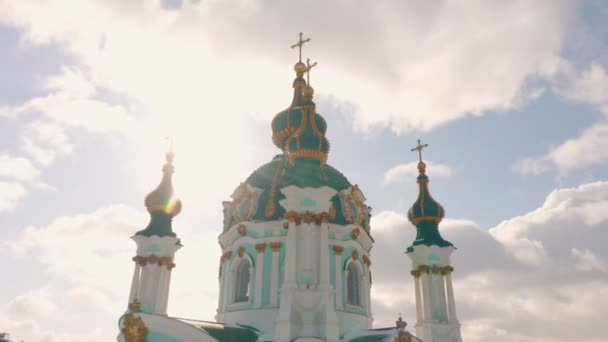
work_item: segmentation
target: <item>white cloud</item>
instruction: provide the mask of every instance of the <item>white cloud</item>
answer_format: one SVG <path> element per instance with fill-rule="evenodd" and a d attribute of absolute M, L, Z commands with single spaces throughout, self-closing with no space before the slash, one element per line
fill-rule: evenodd
<path fill-rule="evenodd" d="M 26 190 L 21 184 L 14 182 L 6 182 L 0 181 L 0 212 L 15 209 L 27 194 Z"/>
<path fill-rule="evenodd" d="M 40 175 L 40 171 L 27 159 L 19 157 L 12 157 L 5 154 L 0 156 L 0 178 L 23 182 L 32 182 L 37 181 Z"/>
<path fill-rule="evenodd" d="M 226 113 L 257 112 L 268 118 L 279 109 L 274 94 L 285 94 L 284 104 L 288 104 L 288 65 L 284 62 L 278 67 L 276 61 L 294 61 L 294 53 L 287 48 L 303 26 L 314 39 L 304 51 L 318 57 L 320 68 L 312 78 L 318 94 L 333 94 L 340 102 L 347 101 L 356 105 L 355 127 L 364 130 L 374 127 L 389 127 L 396 132 L 430 128 L 469 115 L 479 116 L 490 110 L 503 110 L 518 106 L 538 92 L 526 83 L 529 78 L 553 76 L 561 60 L 559 55 L 570 9 L 567 1 L 549 1 L 497 3 L 484 2 L 410 4 L 397 1 L 369 4 L 331 3 L 319 1 L 288 5 L 258 1 L 228 4 L 220 2 L 186 2 L 180 11 L 164 11 L 156 0 L 128 4 L 112 1 L 81 4 L 44 1 L 35 4 L 3 3 L 0 20 L 22 29 L 29 42 L 35 44 L 54 42 L 73 55 L 95 84 L 126 95 L 162 112 L 175 114 L 184 111 L 201 114 L 201 110 Z M 90 104 L 54 106 L 69 112 L 83 109 L 104 112 L 110 109 Z M 318 15 L 293 17 L 293 13 L 312 13 Z"/>
<path fill-rule="evenodd" d="M 441 234 L 458 248 L 453 255 L 455 292 L 457 309 L 462 325 L 463 336 L 466 341 L 521 342 L 545 341 L 549 342 L 570 339 L 598 342 L 605 340 L 602 317 L 607 314 L 608 279 L 605 274 L 608 257 L 605 246 L 608 237 L 606 208 L 608 208 L 608 182 L 595 182 L 573 188 L 556 190 L 548 195 L 543 206 L 524 215 L 507 220 L 486 232 L 467 220 L 448 220 L 440 225 Z M 414 291 L 409 269 L 410 261 L 402 252 L 414 239 L 415 229 L 406 220 L 405 215 L 392 212 L 383 212 L 373 217 L 372 233 L 376 241 L 372 256 L 373 285 L 374 313 L 377 326 L 392 326 L 396 312 L 402 312 L 412 326 L 415 320 Z M 542 247 L 542 253 L 530 251 L 528 242 Z M 576 329 L 564 322 L 578 322 Z"/>
<path fill-rule="evenodd" d="M 608 162 L 608 123 L 604 122 L 599 122 L 584 130 L 578 137 L 569 139 L 551 150 L 545 155 L 540 157 L 526 158 L 517 162 L 512 169 L 524 175 L 531 174 L 535 175 L 544 173 L 555 168 L 561 174 L 565 174 L 574 170 L 587 168 Z"/>
<path fill-rule="evenodd" d="M 4 324 L 0 316 L 0 326 L 6 327 L 31 340 L 44 340 L 40 336 L 47 334 L 53 337 L 50 341 L 108 341 L 117 334 L 116 319 L 125 308 L 133 270 L 133 263 L 131 259 L 135 252 L 135 243 L 128 238 L 148 223 L 149 215 L 121 204 L 95 210 L 90 213 L 57 218 L 45 226 L 24 228 L 16 240 L 0 242 L 0 253 L 4 252 L 14 258 L 30 258 L 38 262 L 44 271 L 43 276 L 54 284 L 68 284 L 24 293 L 4 305 L 0 304 L 0 309 L 11 313 Z M 220 252 L 216 232 L 197 232 L 178 218 L 174 221 L 174 228 L 186 246 L 176 254 L 177 267 L 172 271 L 172 284 L 169 313 L 182 317 L 214 319 L 218 290 L 216 281 L 209 281 L 209 274 L 216 274 Z M 30 331 L 19 327 L 27 319 L 32 319 Z M 64 325 L 64 321 L 79 321 L 78 329 Z M 82 322 L 80 317 L 89 313 L 95 318 Z"/>
<path fill-rule="evenodd" d="M 601 258 L 591 251 L 587 249 L 581 250 L 572 247 L 571 252 L 574 257 L 578 259 L 576 264 L 576 268 L 582 271 L 595 271 L 606 272 L 607 268 L 606 264 Z"/>
<path fill-rule="evenodd" d="M 4 313 L 13 317 L 23 318 L 40 317 L 47 317 L 52 315 L 57 312 L 58 308 L 52 299 L 47 288 L 42 288 L 25 293 L 14 298 L 5 305 L 3 311 Z"/>
<path fill-rule="evenodd" d="M 63 127 L 55 123 L 42 121 L 32 121 L 26 125 L 23 129 L 21 138 L 22 142 L 22 150 L 29 156 L 43 166 L 47 166 L 51 164 L 57 156 L 62 156 L 70 154 L 73 150 L 73 146 Z"/>
<path fill-rule="evenodd" d="M 598 107 L 604 114 L 608 115 L 608 74 L 603 66 L 598 63 L 591 63 L 588 69 L 583 71 L 577 75 L 572 71 L 568 72 L 568 82 L 564 85 L 559 86 L 555 89 L 558 93 L 566 98 L 576 101 L 592 104 Z"/>
<path fill-rule="evenodd" d="M 387 185 L 395 183 L 401 183 L 411 181 L 417 177 L 419 173 L 417 167 L 418 162 L 411 162 L 406 164 L 400 164 L 391 168 L 385 172 L 382 184 Z M 430 177 L 449 177 L 452 173 L 452 169 L 448 165 L 439 163 L 433 163 L 425 160 L 427 167 L 427 174 Z"/>
<path fill-rule="evenodd" d="M 513 167 L 515 171 L 525 175 L 530 174 L 537 175 L 555 169 L 561 174 L 565 174 L 574 170 L 583 169 L 598 165 L 602 165 L 608 162 L 608 123 L 604 118 L 581 132 L 577 137 L 571 138 L 553 148 L 542 156 L 525 158 L 517 162 Z M 608 117 L 608 74 L 603 66 L 593 62 L 588 69 L 577 74 L 569 64 L 560 70 L 563 72 L 561 84 L 554 85 L 555 92 L 567 99 L 596 106 L 598 110 Z"/>
<path fill-rule="evenodd" d="M 50 93 L 45 96 L 33 98 L 19 106 L 4 108 L 8 115 L 13 117 L 29 113 L 42 113 L 49 119 L 66 126 L 79 127 L 95 132 L 103 133 L 114 132 L 131 132 L 135 126 L 135 121 L 124 107 L 117 105 L 111 105 L 104 101 L 96 99 L 96 88 L 91 81 L 81 70 L 64 68 L 61 74 L 51 77 L 46 84 Z M 37 132 L 42 138 L 55 143 L 64 143 L 66 139 L 60 135 L 64 134 L 55 126 L 49 125 L 43 126 L 38 123 L 29 129 Z"/>

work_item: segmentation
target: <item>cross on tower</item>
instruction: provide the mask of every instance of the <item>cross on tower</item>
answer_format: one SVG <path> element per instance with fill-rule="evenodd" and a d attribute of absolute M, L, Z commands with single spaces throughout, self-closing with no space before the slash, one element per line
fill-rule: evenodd
<path fill-rule="evenodd" d="M 307 82 L 307 83 L 310 87 L 310 70 L 317 65 L 317 62 L 315 62 L 312 64 L 310 64 L 310 60 L 311 59 L 307 58 L 306 64 Z"/>
<path fill-rule="evenodd" d="M 295 44 L 291 46 L 292 49 L 298 47 L 299 49 L 299 62 L 302 62 L 302 47 L 305 43 L 310 41 L 311 39 L 309 38 L 303 39 L 303 34 L 301 31 L 299 34 L 299 41 Z"/>
<path fill-rule="evenodd" d="M 428 147 L 428 144 L 421 144 L 421 140 L 419 138 L 418 141 L 417 146 L 411 149 L 412 153 L 414 151 L 418 151 L 419 157 L 419 161 L 422 162 L 422 150 L 427 147 Z"/>

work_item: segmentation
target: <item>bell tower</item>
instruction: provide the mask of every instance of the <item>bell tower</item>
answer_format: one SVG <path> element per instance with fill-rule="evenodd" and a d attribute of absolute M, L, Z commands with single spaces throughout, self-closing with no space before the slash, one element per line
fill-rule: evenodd
<path fill-rule="evenodd" d="M 129 298 L 129 309 L 136 309 L 145 312 L 166 315 L 171 273 L 175 266 L 174 259 L 175 252 L 182 246 L 176 235 L 172 230 L 172 219 L 181 212 L 182 205 L 180 200 L 173 198 L 174 192 L 172 185 L 172 175 L 174 171 L 173 162 L 174 154 L 170 151 L 166 156 L 166 163 L 163 168 L 163 177 L 158 187 L 146 196 L 145 201 L 146 208 L 150 214 L 150 222 L 146 228 L 136 233 L 132 238 L 137 244 L 136 256 L 132 259 L 135 263 L 133 276 Z"/>
<path fill-rule="evenodd" d="M 406 251 L 412 262 L 412 269 L 411 274 L 414 278 L 415 285 L 417 322 L 415 328 L 417 337 L 424 341 L 443 342 L 462 342 L 459 323 L 457 317 L 451 275 L 454 269 L 451 264 L 450 256 L 455 249 L 451 242 L 444 240 L 440 234 L 438 227 L 445 214 L 444 207 L 432 198 L 428 187 L 429 179 L 426 174 L 426 165 L 422 160 L 422 149 L 428 146 L 427 144 L 422 145 L 418 139 L 418 145 L 411 151 L 418 151 L 419 157 L 417 182 L 419 186 L 418 198 L 408 212 L 408 219 L 417 229 L 416 239 Z"/>

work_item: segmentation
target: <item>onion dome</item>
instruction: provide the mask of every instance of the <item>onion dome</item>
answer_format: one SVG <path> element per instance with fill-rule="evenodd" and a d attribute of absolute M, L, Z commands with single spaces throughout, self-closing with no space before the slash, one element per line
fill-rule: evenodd
<path fill-rule="evenodd" d="M 408 252 L 412 250 L 413 246 L 423 244 L 428 246 L 435 245 L 442 247 L 453 245 L 441 237 L 438 229 L 438 225 L 444 217 L 445 213 L 444 207 L 432 197 L 428 188 L 429 179 L 426 175 L 426 164 L 421 161 L 418 164 L 419 175 L 416 180 L 419 186 L 419 190 L 418 197 L 408 212 L 408 218 L 411 223 L 417 227 L 417 236 L 412 246 L 408 248 Z"/>
<path fill-rule="evenodd" d="M 305 100 L 303 96 L 303 90 L 306 85 L 303 75 L 307 68 L 305 64 L 301 62 L 295 64 L 294 69 L 296 73 L 296 78 L 293 82 L 293 89 L 294 89 L 292 102 L 290 106 L 276 115 L 273 119 L 271 125 L 273 133 L 272 138 L 274 144 L 281 149 L 284 148 L 286 139 L 296 132 L 298 128 L 302 123 L 302 115 L 301 111 L 293 109 L 301 107 L 304 104 Z"/>
<path fill-rule="evenodd" d="M 145 197 L 145 205 L 151 217 L 150 223 L 145 229 L 135 234 L 140 235 L 149 236 L 156 235 L 161 237 L 166 236 L 177 236 L 172 230 L 172 219 L 180 213 L 182 208 L 182 204 L 180 200 L 174 197 L 174 190 L 172 184 L 172 176 L 174 172 L 174 168 L 173 164 L 174 154 L 170 152 L 166 154 L 166 163 L 163 167 L 163 177 L 159 185 Z"/>
<path fill-rule="evenodd" d="M 312 99 L 314 92 L 313 87 L 306 86 L 304 90 L 304 94 L 306 101 L 301 109 L 303 116 L 302 124 L 294 134 L 288 138 L 285 144 L 285 150 L 292 165 L 297 159 L 304 158 L 318 159 L 322 165 L 326 163 L 330 147 L 329 142 L 325 136 L 326 129 L 327 125 L 323 117 L 315 112 L 315 105 Z"/>

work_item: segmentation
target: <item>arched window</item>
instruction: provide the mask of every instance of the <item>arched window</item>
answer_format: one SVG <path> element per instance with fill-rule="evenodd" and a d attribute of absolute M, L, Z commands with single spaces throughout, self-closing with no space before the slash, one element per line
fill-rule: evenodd
<path fill-rule="evenodd" d="M 357 306 L 361 306 L 360 293 L 360 273 L 359 269 L 355 263 L 351 262 L 347 268 L 348 273 L 347 280 L 347 304 Z"/>
<path fill-rule="evenodd" d="M 250 272 L 250 267 L 251 265 L 248 259 L 243 259 L 238 265 L 236 271 L 235 283 L 234 292 L 234 303 L 243 302 L 249 301 L 249 294 Z"/>

